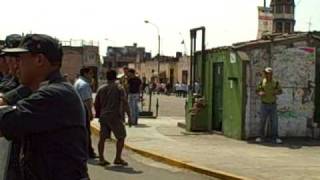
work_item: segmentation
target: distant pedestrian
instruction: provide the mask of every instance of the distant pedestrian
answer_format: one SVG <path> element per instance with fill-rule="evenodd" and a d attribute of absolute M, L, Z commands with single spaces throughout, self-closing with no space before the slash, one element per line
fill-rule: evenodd
<path fill-rule="evenodd" d="M 138 124 L 139 112 L 139 108 L 138 103 L 140 100 L 140 94 L 142 87 L 142 82 L 140 78 L 136 76 L 135 71 L 134 69 L 129 69 L 128 90 L 128 98 L 131 115 L 131 123 L 129 120 L 129 125 L 136 125 Z"/>
<path fill-rule="evenodd" d="M 261 119 L 260 136 L 255 141 L 259 143 L 263 141 L 263 139 L 265 132 L 266 123 L 268 119 L 271 124 L 272 138 L 277 144 L 282 143 L 282 141 L 278 136 L 278 127 L 277 106 L 277 95 L 281 95 L 282 91 L 279 81 L 273 80 L 272 75 L 272 68 L 268 67 L 263 71 L 265 76 L 262 80 L 258 85 L 256 92 L 261 98 L 261 109 L 260 113 L 261 115 Z"/>
<path fill-rule="evenodd" d="M 122 85 L 126 92 L 127 95 L 128 93 L 128 86 L 129 72 L 129 68 L 125 66 L 123 68 L 123 76 L 121 76 L 120 81 L 121 85 Z"/>
<path fill-rule="evenodd" d="M 200 94 L 200 84 L 198 80 L 196 80 L 194 84 L 194 90 L 196 94 Z"/>
<path fill-rule="evenodd" d="M 177 81 L 174 88 L 175 88 L 175 90 L 176 96 L 180 97 L 181 95 L 181 86 L 179 82 L 180 81 Z"/>
<path fill-rule="evenodd" d="M 186 97 L 188 92 L 188 85 L 184 83 L 182 83 L 181 86 L 181 92 L 183 97 Z"/>
<path fill-rule="evenodd" d="M 92 111 L 93 105 L 92 91 L 91 86 L 91 80 L 93 76 L 92 72 L 89 67 L 84 67 L 80 69 L 80 76 L 76 81 L 74 85 L 74 87 L 80 96 L 85 106 L 86 114 L 86 122 L 88 134 L 88 156 L 91 158 L 96 158 L 97 156 L 92 146 L 91 135 L 91 128 L 90 123 L 93 119 L 93 115 Z"/>
<path fill-rule="evenodd" d="M 99 118 L 100 126 L 100 134 L 98 146 L 99 154 L 99 165 L 105 166 L 110 164 L 105 158 L 104 156 L 105 140 L 111 136 L 111 132 L 114 134 L 117 140 L 116 147 L 116 156 L 114 160 L 114 164 L 121 165 L 128 165 L 128 163 L 122 159 L 122 153 L 126 136 L 126 131 L 123 119 L 123 111 L 129 112 L 130 113 L 126 94 L 124 88 L 119 84 L 115 82 L 117 78 L 117 74 L 115 70 L 109 70 L 106 75 L 107 81 L 107 85 L 102 85 L 98 90 L 94 105 L 96 113 L 96 117 Z M 129 122 L 133 121 L 129 115 Z M 124 110 L 122 108 L 127 108 Z"/>

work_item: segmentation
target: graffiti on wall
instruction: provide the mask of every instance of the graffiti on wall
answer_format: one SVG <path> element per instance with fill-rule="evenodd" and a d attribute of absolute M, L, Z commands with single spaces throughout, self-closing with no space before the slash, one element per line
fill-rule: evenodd
<path fill-rule="evenodd" d="M 305 136 L 308 121 L 312 120 L 314 111 L 315 71 L 315 63 L 316 57 L 315 48 L 301 46 L 289 48 L 285 46 L 275 46 L 272 50 L 271 62 L 270 62 L 273 69 L 274 79 L 280 82 L 283 90 L 283 94 L 279 96 L 277 101 L 278 105 L 279 134 L 283 136 Z M 247 90 L 249 91 L 247 95 L 246 120 L 247 124 L 246 128 L 249 130 L 248 137 L 257 135 L 260 125 L 259 108 L 260 110 L 260 98 L 256 95 L 255 90 L 256 85 L 259 83 L 262 77 L 262 71 L 268 64 L 268 57 L 266 54 L 266 50 L 258 49 L 250 50 L 249 56 L 256 60 L 250 62 L 250 72 L 247 72 Z"/>

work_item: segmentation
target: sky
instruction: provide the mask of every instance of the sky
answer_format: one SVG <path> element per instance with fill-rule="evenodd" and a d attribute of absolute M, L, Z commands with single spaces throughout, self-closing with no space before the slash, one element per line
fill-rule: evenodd
<path fill-rule="evenodd" d="M 4 39 L 6 35 L 14 33 L 38 33 L 47 34 L 58 38 L 59 40 L 64 41 L 72 39 L 99 42 L 100 50 L 101 55 L 105 55 L 107 46 L 122 46 L 131 45 L 136 42 L 139 47 L 145 47 L 147 52 L 151 52 L 153 56 L 157 54 L 158 49 L 157 32 L 157 28 L 149 24 L 143 22 L 147 20 L 158 26 L 161 38 L 161 55 L 167 55 L 174 56 L 177 51 L 190 53 L 190 36 L 189 29 L 201 26 L 206 26 L 206 42 L 207 48 L 212 48 L 255 39 L 257 35 L 258 19 L 257 10 L 257 6 L 263 5 L 263 0 L 152 0 L 26 0 L 5 0 L 0 3 L 2 16 L 0 30 L 0 39 Z M 296 31 L 309 31 L 309 22 L 312 22 L 310 30 L 320 30 L 320 13 L 316 12 L 320 5 L 320 0 L 296 0 Z M 185 47 L 180 41 L 185 40 Z M 266 2 L 269 4 L 270 0 Z"/>

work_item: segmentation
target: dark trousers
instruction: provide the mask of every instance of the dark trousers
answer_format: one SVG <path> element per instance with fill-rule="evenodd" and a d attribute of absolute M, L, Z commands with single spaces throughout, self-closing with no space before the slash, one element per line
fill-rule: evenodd
<path fill-rule="evenodd" d="M 264 137 L 265 133 L 265 129 L 267 120 L 269 120 L 269 123 L 271 123 L 271 135 L 273 139 L 278 138 L 278 123 L 277 110 L 277 106 L 274 102 L 274 104 L 266 104 L 262 103 L 261 106 L 261 112 L 260 110 L 261 115 L 261 119 L 260 136 L 263 137 Z"/>
<path fill-rule="evenodd" d="M 9 163 L 8 169 L 7 176 L 6 180 L 22 180 L 21 168 L 20 159 L 21 141 L 19 140 L 13 140 L 11 146 L 10 158 Z"/>
<path fill-rule="evenodd" d="M 91 133 L 91 129 L 90 122 L 91 120 L 89 118 L 89 110 L 88 112 L 87 108 L 85 108 L 86 114 L 86 126 L 88 134 L 88 153 L 89 157 L 95 155 L 94 150 L 92 146 Z"/>

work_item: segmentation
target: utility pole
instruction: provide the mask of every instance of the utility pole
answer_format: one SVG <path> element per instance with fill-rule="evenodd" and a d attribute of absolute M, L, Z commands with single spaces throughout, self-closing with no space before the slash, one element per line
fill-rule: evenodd
<path fill-rule="evenodd" d="M 312 25 L 312 21 L 310 17 L 308 24 L 308 30 L 310 33 Z"/>

